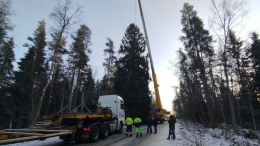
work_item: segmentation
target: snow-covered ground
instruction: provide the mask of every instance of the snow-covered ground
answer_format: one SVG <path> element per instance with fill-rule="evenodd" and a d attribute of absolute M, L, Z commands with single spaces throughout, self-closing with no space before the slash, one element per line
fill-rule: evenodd
<path fill-rule="evenodd" d="M 227 132 L 223 129 L 217 128 L 215 129 L 205 128 L 202 125 L 189 122 L 185 122 L 182 120 L 177 120 L 175 132 L 176 134 L 176 140 L 166 140 L 167 135 L 168 131 L 168 123 L 160 124 L 158 126 L 158 134 L 148 134 L 144 133 L 143 140 L 139 138 L 138 146 L 159 146 L 163 145 L 186 146 L 260 146 L 260 144 L 257 139 L 244 138 L 241 133 L 241 136 L 234 135 L 232 131 Z M 20 143 L 6 145 L 9 146 L 43 146 L 52 145 L 63 142 L 57 137 L 53 137 L 45 140 L 46 141 L 41 141 L 37 140 Z M 114 145 L 129 145 L 130 143 L 134 143 L 138 140 L 134 137 L 125 139 L 117 143 L 112 144 Z M 146 126 L 142 126 L 143 132 L 147 131 L 146 130 Z M 247 130 L 243 130 L 246 134 Z M 242 130 L 239 131 L 242 133 Z"/>
<path fill-rule="evenodd" d="M 177 137 L 183 141 L 183 145 L 188 145 L 209 146 L 232 146 L 259 146 L 260 144 L 257 139 L 255 139 L 245 138 L 243 135 L 239 136 L 234 134 L 230 128 L 229 132 L 226 131 L 226 130 L 218 128 L 213 129 L 209 128 L 204 128 L 204 126 L 199 124 L 189 122 L 185 122 L 181 120 L 177 120 L 176 129 L 176 133 Z M 248 132 L 249 130 L 243 130 L 243 132 L 241 130 L 240 133 L 249 133 Z"/>

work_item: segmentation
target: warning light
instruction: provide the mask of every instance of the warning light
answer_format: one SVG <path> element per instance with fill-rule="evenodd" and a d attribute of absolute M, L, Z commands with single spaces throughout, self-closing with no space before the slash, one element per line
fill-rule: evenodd
<path fill-rule="evenodd" d="M 84 131 L 89 131 L 89 128 L 84 128 Z"/>

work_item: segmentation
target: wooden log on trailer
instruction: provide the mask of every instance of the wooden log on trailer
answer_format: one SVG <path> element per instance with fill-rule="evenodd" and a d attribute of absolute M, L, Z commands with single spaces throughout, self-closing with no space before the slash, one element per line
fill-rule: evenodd
<path fill-rule="evenodd" d="M 4 136 L 8 139 L 0 140 L 0 145 L 3 144 L 19 142 L 31 140 L 43 139 L 52 137 L 57 136 L 65 135 L 70 134 L 74 133 L 73 132 L 72 130 L 48 130 L 30 129 L 4 129 L 6 130 L 1 130 L 0 135 Z M 9 135 L 12 136 L 10 135 L 20 136 L 15 138 L 9 137 Z M 10 132 L 11 131 L 13 132 Z"/>

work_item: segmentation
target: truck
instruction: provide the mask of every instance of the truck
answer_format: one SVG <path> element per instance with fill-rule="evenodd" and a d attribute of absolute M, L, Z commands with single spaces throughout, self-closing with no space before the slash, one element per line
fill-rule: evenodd
<path fill-rule="evenodd" d="M 107 138 L 111 132 L 122 133 L 125 122 L 125 115 L 124 102 L 123 98 L 117 95 L 104 95 L 99 97 L 97 104 L 93 103 L 85 105 L 83 102 L 78 106 L 74 109 L 68 113 L 64 113 L 67 106 L 62 109 L 55 114 L 43 115 L 43 122 L 38 122 L 34 125 L 30 125 L 27 129 L 8 129 L 0 130 L 0 145 L 3 144 L 19 142 L 38 139 L 42 140 L 50 137 L 57 136 L 64 141 L 69 142 L 80 140 L 85 140 L 95 142 L 102 138 Z M 77 109 L 81 106 L 81 112 Z"/>

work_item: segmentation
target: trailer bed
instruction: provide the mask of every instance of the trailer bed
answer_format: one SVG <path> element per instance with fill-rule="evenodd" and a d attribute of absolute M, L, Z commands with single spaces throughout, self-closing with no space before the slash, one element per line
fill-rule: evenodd
<path fill-rule="evenodd" d="M 45 115 L 44 114 L 43 119 L 56 119 L 53 117 L 57 117 L 65 119 L 77 119 L 92 118 L 109 118 L 113 115 L 109 114 L 97 113 L 71 113 L 69 114 L 55 114 Z"/>

